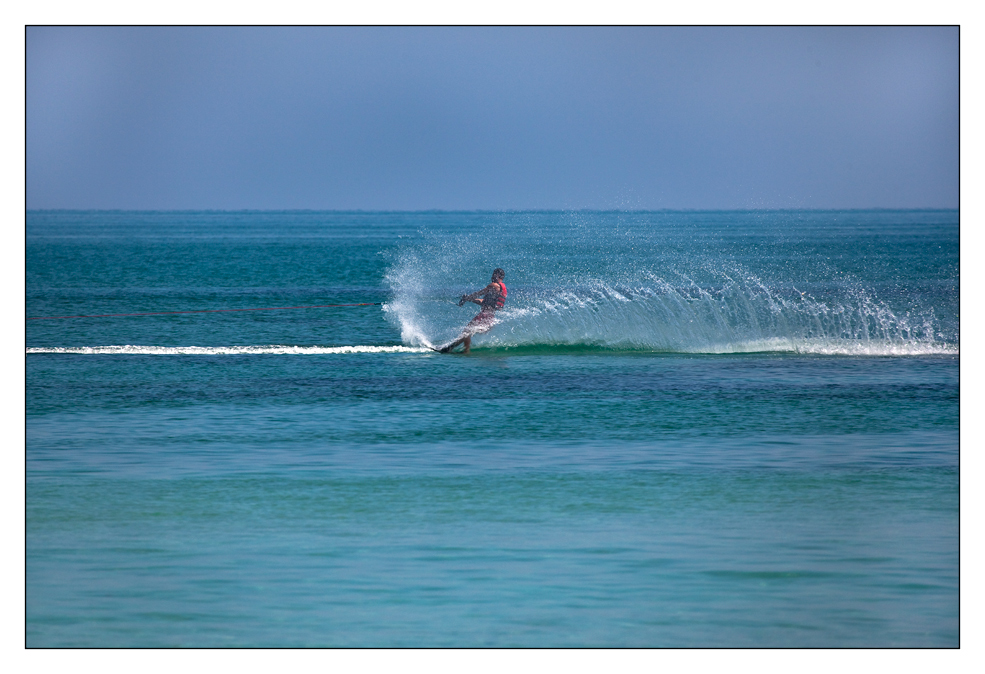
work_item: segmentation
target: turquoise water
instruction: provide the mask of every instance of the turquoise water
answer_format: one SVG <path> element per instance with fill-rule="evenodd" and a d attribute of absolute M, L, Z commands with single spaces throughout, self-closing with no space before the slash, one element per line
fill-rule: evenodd
<path fill-rule="evenodd" d="M 958 213 L 954 211 L 554 213 L 36 212 L 27 217 L 27 316 L 35 317 L 368 303 L 372 306 L 27 321 L 27 646 L 958 646 Z M 496 265 L 505 269 L 510 298 L 491 332 L 474 337 L 472 354 L 437 355 L 429 347 L 452 339 L 475 312 L 456 299 L 483 286 Z"/>

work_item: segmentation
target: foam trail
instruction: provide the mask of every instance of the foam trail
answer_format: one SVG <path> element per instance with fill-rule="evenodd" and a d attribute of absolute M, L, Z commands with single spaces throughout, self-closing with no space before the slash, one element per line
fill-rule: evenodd
<path fill-rule="evenodd" d="M 25 353 L 50 353 L 96 355 L 102 354 L 113 355 L 253 355 L 270 354 L 285 355 L 355 354 L 360 353 L 428 353 L 431 349 L 405 346 L 343 346 L 333 347 L 273 345 L 259 346 L 221 346 L 213 347 L 191 346 L 178 347 L 125 345 L 112 345 L 108 346 L 62 347 L 28 347 Z"/>

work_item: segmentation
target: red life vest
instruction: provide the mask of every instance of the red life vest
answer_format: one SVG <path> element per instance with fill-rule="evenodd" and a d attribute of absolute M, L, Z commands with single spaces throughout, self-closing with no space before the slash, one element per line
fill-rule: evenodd
<path fill-rule="evenodd" d="M 502 281 L 498 281 L 501 288 L 501 292 L 495 303 L 496 309 L 500 309 L 504 306 L 507 295 L 507 289 L 505 285 Z"/>

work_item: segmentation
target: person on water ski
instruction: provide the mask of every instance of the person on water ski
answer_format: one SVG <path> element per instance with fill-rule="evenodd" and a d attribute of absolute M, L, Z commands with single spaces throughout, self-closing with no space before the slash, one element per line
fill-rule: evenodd
<path fill-rule="evenodd" d="M 463 353 L 470 353 L 471 339 L 474 334 L 486 332 L 491 329 L 495 322 L 495 312 L 503 307 L 507 296 L 507 289 L 503 281 L 505 274 L 504 269 L 496 268 L 492 273 L 491 282 L 485 288 L 469 295 L 463 295 L 458 303 L 461 307 L 467 302 L 471 302 L 481 305 L 481 311 L 464 328 L 461 336 L 455 341 L 440 349 L 441 353 L 447 353 L 460 344 L 464 345 Z"/>

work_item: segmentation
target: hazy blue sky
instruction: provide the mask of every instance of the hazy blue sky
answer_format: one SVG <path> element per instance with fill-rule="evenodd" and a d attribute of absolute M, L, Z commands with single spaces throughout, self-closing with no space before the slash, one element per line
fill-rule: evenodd
<path fill-rule="evenodd" d="M 216 209 L 278 209 L 779 208 L 954 207 L 958 206 L 959 52 L 956 28 L 27 28 L 27 203 L 29 208 Z"/>

